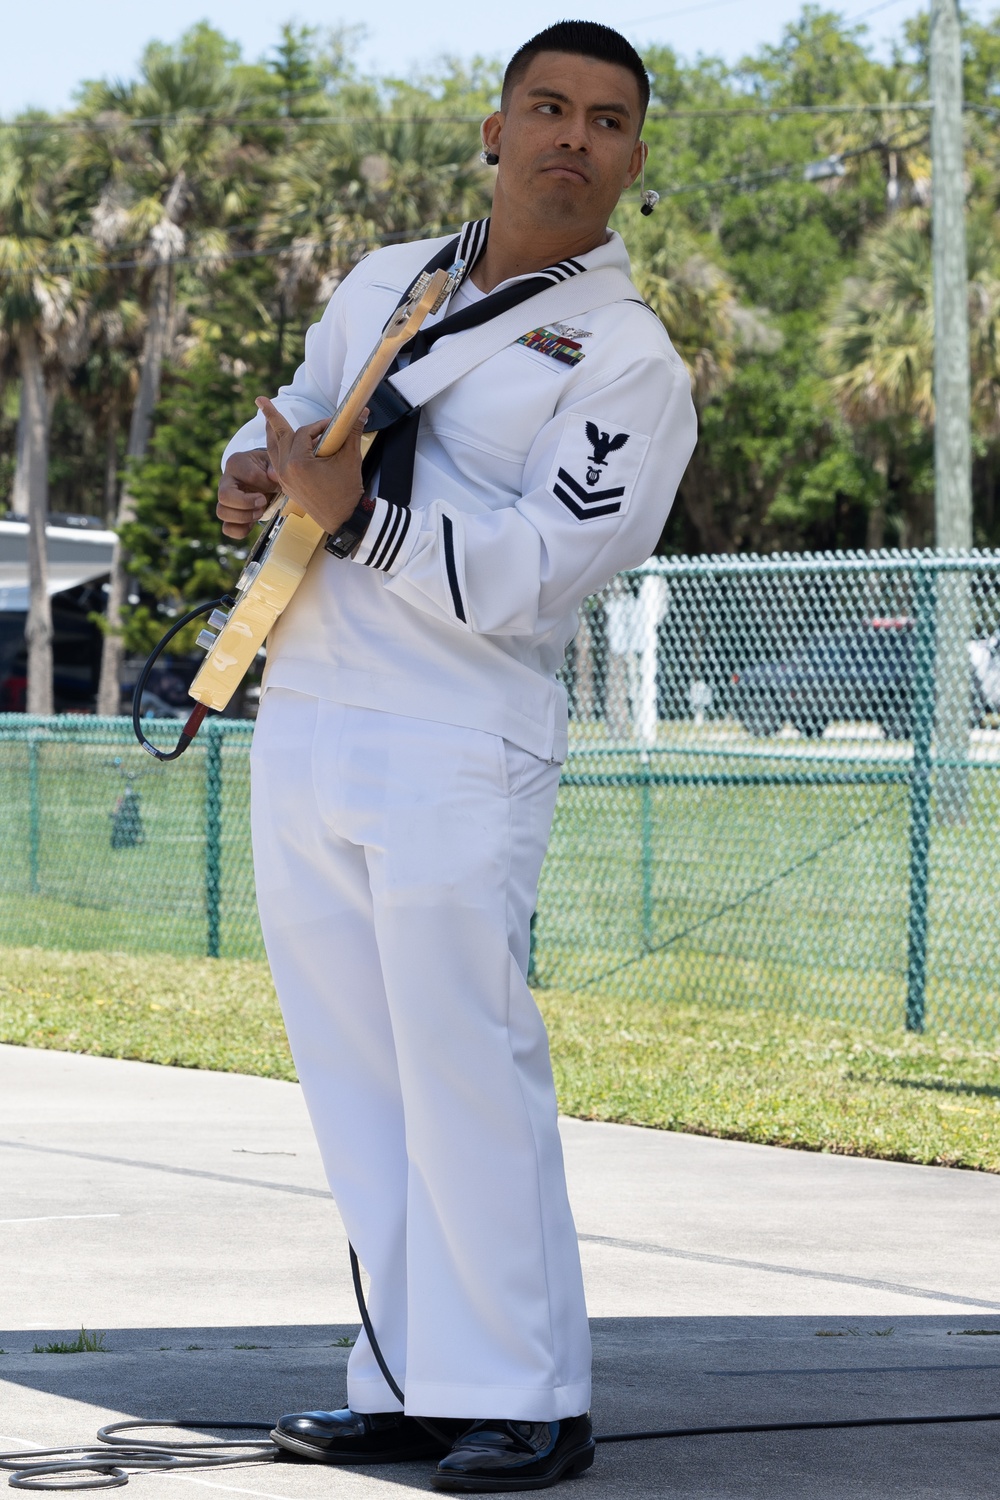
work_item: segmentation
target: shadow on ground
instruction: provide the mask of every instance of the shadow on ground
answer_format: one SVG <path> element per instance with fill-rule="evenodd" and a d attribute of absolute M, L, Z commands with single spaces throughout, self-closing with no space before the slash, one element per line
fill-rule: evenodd
<path fill-rule="evenodd" d="M 594 1428 L 605 1433 L 656 1427 L 1000 1410 L 1000 1316 L 876 1318 L 647 1318 L 594 1320 Z M 115 1329 L 105 1331 L 106 1353 L 32 1354 L 32 1345 L 71 1341 L 80 1330 L 0 1333 L 4 1436 L 34 1442 L 87 1441 L 106 1412 L 141 1418 L 270 1421 L 285 1411 L 341 1404 L 353 1325 Z M 720 1436 L 607 1446 L 581 1486 L 580 1496 L 689 1496 L 773 1500 L 831 1500 L 835 1497 L 952 1497 L 956 1500 L 994 1500 L 1000 1422 L 842 1431 Z M 279 1469 L 246 1469 L 217 1483 L 292 1500 L 330 1494 L 331 1472 L 313 1465 L 289 1463 Z M 417 1492 L 429 1489 L 427 1467 L 406 1465 L 354 1474 L 359 1494 L 376 1494 L 387 1484 Z M 137 1482 L 145 1491 L 165 1481 L 147 1475 Z"/>

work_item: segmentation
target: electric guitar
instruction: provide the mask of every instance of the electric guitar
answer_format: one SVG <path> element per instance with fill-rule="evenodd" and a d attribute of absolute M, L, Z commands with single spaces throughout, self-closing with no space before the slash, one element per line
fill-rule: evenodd
<path fill-rule="evenodd" d="M 224 710 L 261 648 L 274 623 L 289 603 L 326 532 L 289 497 L 281 494 L 268 508 L 260 520 L 264 528 L 236 585 L 234 602 L 229 610 L 215 609 L 197 641 L 207 655 L 190 687 L 190 696 L 203 706 L 198 722 L 206 709 Z M 401 348 L 418 330 L 427 316 L 438 310 L 460 280 L 465 265 L 458 263 L 450 270 L 422 274 L 387 324 L 378 343 L 315 446 L 315 454 L 326 457 L 339 450 Z M 376 434 L 367 432 L 362 439 L 362 452 L 366 452 Z"/>

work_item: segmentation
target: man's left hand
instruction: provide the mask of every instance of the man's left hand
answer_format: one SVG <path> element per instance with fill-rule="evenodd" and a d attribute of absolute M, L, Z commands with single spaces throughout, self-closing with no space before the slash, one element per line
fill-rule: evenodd
<path fill-rule="evenodd" d="M 335 533 L 353 513 L 363 494 L 361 439 L 367 417 L 364 411 L 347 439 L 337 452 L 327 457 L 317 457 L 313 451 L 317 441 L 330 423 L 324 420 L 294 429 L 269 398 L 260 397 L 255 401 L 267 422 L 267 450 L 271 468 L 277 475 L 284 492 L 329 533 Z"/>

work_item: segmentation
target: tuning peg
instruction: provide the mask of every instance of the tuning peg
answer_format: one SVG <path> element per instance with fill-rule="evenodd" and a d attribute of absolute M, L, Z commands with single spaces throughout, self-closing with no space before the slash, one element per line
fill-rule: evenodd
<path fill-rule="evenodd" d="M 216 633 L 209 629 L 203 629 L 196 638 L 196 645 L 207 651 L 211 649 L 214 645 L 217 639 Z"/>
<path fill-rule="evenodd" d="M 229 617 L 228 612 L 220 609 L 214 609 L 210 614 L 208 618 L 208 626 L 216 630 L 221 630 L 226 623 Z"/>

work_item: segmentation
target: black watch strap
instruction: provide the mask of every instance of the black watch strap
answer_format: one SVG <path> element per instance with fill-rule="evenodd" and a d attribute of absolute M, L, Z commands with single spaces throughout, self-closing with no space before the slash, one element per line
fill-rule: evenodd
<path fill-rule="evenodd" d="M 375 500 L 364 495 L 351 516 L 340 527 L 337 532 L 329 536 L 324 545 L 326 551 L 339 558 L 348 557 L 359 544 L 366 532 L 375 508 Z"/>

